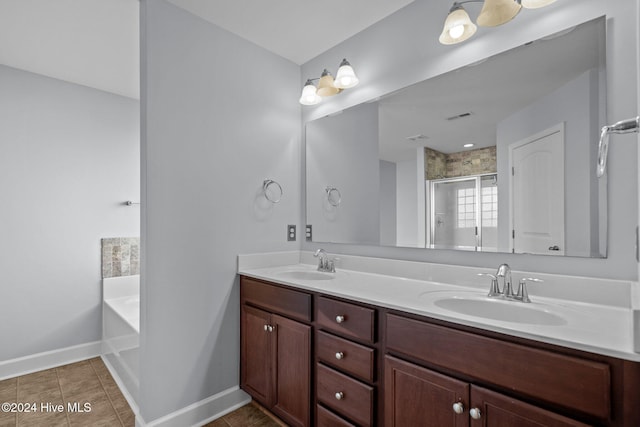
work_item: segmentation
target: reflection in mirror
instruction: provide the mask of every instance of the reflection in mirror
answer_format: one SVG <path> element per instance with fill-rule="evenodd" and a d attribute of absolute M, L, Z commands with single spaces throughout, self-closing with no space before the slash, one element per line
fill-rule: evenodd
<path fill-rule="evenodd" d="M 606 257 L 606 182 L 595 179 L 595 159 L 600 127 L 606 122 L 605 21 L 603 17 L 384 96 L 377 101 L 365 103 L 306 124 L 307 223 L 314 227 L 313 241 L 339 243 L 595 257 Z M 327 196 L 327 188 L 339 188 L 341 201 L 336 207 Z"/>

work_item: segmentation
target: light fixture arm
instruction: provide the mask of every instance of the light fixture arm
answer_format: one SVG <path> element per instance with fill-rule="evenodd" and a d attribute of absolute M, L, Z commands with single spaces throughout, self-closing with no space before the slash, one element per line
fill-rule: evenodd
<path fill-rule="evenodd" d="M 450 13 L 451 12 L 462 6 L 463 4 L 472 3 L 481 3 L 485 0 L 463 0 L 459 1 L 455 1 L 450 9 Z"/>

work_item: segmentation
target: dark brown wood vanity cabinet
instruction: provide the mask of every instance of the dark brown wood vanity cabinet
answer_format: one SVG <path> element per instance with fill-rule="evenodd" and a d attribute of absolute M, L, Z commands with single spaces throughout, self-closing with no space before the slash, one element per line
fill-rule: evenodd
<path fill-rule="evenodd" d="M 526 427 L 541 426 L 559 427 L 596 425 L 601 426 L 640 426 L 639 410 L 637 402 L 640 383 L 638 364 L 576 351 L 558 352 L 544 345 L 539 348 L 523 343 L 486 336 L 395 314 L 387 313 L 384 318 L 386 339 L 384 363 L 384 426 L 389 427 L 416 426 Z"/>
<path fill-rule="evenodd" d="M 317 427 L 344 426 L 361 426 L 366 427 L 378 425 L 376 416 L 377 398 L 376 350 L 373 346 L 377 343 L 376 324 L 376 309 L 319 295 L 316 299 L 316 369 Z"/>
<path fill-rule="evenodd" d="M 311 426 L 311 414 L 311 295 L 301 292 L 242 277 L 241 282 L 241 387 L 255 399 L 291 426 Z"/>
<path fill-rule="evenodd" d="M 477 329 L 283 286 L 241 276 L 241 387 L 291 426 L 343 427 L 351 426 L 423 427 L 562 427 L 573 426 L 640 427 L 640 363 L 633 362 Z"/>

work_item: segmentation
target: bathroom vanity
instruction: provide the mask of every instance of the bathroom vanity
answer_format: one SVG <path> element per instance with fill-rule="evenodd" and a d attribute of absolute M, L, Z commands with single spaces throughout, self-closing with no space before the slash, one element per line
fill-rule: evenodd
<path fill-rule="evenodd" d="M 377 282 L 386 278 L 349 271 L 342 279 L 341 286 L 351 282 L 353 295 L 362 293 L 363 297 L 345 297 L 344 292 L 335 292 L 331 276 L 325 278 L 306 266 L 279 273 L 277 269 L 241 270 L 242 353 L 241 387 L 291 426 L 502 426 L 640 426 L 640 408 L 637 404 L 640 388 L 640 359 L 616 357 L 605 352 L 585 351 L 583 344 L 566 346 L 544 340 L 533 339 L 516 331 L 512 334 L 488 324 L 486 328 L 466 321 L 443 317 L 438 310 L 417 312 L 410 304 L 405 311 L 393 300 L 385 305 Z M 415 292 L 413 281 L 387 277 L 392 294 Z M 432 284 L 427 293 L 466 292 Z M 570 323 L 555 328 L 572 328 Z M 371 302 L 376 298 L 382 300 L 378 305 Z"/>

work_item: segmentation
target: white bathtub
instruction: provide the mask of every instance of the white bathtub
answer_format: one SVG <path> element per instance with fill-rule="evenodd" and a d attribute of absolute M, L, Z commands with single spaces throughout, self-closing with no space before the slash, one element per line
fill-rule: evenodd
<path fill-rule="evenodd" d="M 140 314 L 140 300 L 139 295 L 133 295 L 129 296 L 126 296 L 104 300 L 104 303 L 118 316 L 139 334 Z"/>
<path fill-rule="evenodd" d="M 133 406 L 137 406 L 137 401 L 139 382 L 139 340 L 140 318 L 139 276 L 126 276 L 122 277 L 108 278 L 103 279 L 103 332 L 102 347 L 103 357 L 112 374 L 121 387 L 123 392 Z"/>

